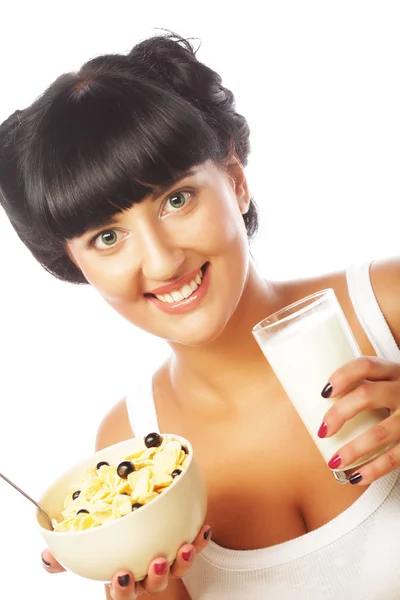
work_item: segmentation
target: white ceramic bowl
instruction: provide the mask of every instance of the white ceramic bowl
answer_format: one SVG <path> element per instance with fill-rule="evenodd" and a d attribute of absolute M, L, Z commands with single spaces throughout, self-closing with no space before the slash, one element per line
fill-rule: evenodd
<path fill-rule="evenodd" d="M 169 439 L 177 440 L 188 449 L 189 460 L 185 469 L 161 495 L 139 509 L 125 516 L 95 528 L 74 532 L 61 532 L 51 531 L 40 511 L 35 512 L 40 531 L 53 555 L 65 568 L 77 574 L 90 579 L 109 582 L 117 569 L 129 569 L 137 581 L 143 579 L 147 574 L 149 563 L 158 556 L 165 556 L 171 565 L 182 543 L 191 543 L 198 533 L 205 519 L 207 504 L 205 484 L 189 441 L 179 436 L 168 434 Z M 140 449 L 145 449 L 144 440 L 139 437 L 106 448 L 85 459 L 58 478 L 41 497 L 39 501 L 51 518 L 59 518 L 71 485 L 79 481 L 82 474 L 86 468 L 94 466 L 101 461 L 106 461 L 113 465 L 117 465 L 127 456 Z"/>

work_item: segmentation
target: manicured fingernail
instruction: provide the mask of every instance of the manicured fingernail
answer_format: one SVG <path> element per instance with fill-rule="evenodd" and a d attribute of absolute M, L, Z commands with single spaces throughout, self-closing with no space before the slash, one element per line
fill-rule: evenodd
<path fill-rule="evenodd" d="M 325 387 L 323 389 L 321 393 L 322 397 L 325 398 L 329 398 L 331 395 L 333 389 L 331 383 L 327 383 Z"/>
<path fill-rule="evenodd" d="M 168 564 L 167 561 L 161 561 L 163 562 L 158 562 L 154 563 L 154 570 L 156 574 L 157 575 L 161 576 L 166 574 L 168 568 Z"/>
<path fill-rule="evenodd" d="M 334 469 L 335 469 L 339 467 L 342 461 L 342 459 L 340 455 L 337 454 L 333 456 L 328 463 L 329 468 Z"/>
<path fill-rule="evenodd" d="M 118 582 L 121 587 L 126 587 L 128 586 L 130 582 L 130 578 L 129 574 L 125 574 L 127 575 L 119 576 L 118 578 Z"/>
<path fill-rule="evenodd" d="M 324 422 L 323 422 L 320 427 L 317 434 L 319 438 L 324 438 L 327 434 L 328 428 L 326 423 Z"/>
<path fill-rule="evenodd" d="M 354 485 L 355 484 L 359 483 L 362 479 L 362 475 L 360 473 L 356 473 L 349 478 L 349 482 Z"/>
<path fill-rule="evenodd" d="M 51 564 L 48 562 L 42 557 L 41 556 L 41 560 L 44 566 L 47 567 L 51 567 Z"/>
<path fill-rule="evenodd" d="M 192 550 L 182 552 L 182 556 L 185 561 L 189 561 L 192 560 L 193 556 L 193 549 L 190 549 Z"/>
<path fill-rule="evenodd" d="M 210 536 L 211 534 L 211 528 L 208 529 L 208 530 L 204 532 L 203 536 L 206 541 Z"/>

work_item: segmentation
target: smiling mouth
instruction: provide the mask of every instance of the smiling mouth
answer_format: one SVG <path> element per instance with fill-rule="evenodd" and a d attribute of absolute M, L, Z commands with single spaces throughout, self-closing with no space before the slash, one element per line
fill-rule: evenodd
<path fill-rule="evenodd" d="M 145 297 L 151 298 L 155 298 L 159 301 L 165 304 L 174 304 L 180 302 L 189 298 L 195 293 L 200 286 L 205 273 L 209 263 L 207 262 L 202 266 L 196 274 L 193 279 L 186 283 L 181 287 L 174 290 L 168 293 L 160 294 L 146 293 Z"/>

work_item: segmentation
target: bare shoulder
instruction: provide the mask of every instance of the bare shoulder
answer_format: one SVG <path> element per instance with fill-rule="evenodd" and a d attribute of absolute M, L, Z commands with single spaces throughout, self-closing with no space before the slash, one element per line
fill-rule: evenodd
<path fill-rule="evenodd" d="M 333 289 L 338 297 L 342 305 L 349 306 L 349 299 L 347 289 L 346 272 L 341 270 L 302 279 L 279 282 L 277 289 L 285 305 L 288 305 L 301 299 L 307 296 L 329 288 Z"/>
<path fill-rule="evenodd" d="M 123 399 L 116 404 L 115 404 L 105 416 L 99 426 L 96 439 L 96 451 L 128 439 L 131 439 L 134 435 L 129 419 L 125 399 Z"/>
<path fill-rule="evenodd" d="M 370 274 L 371 282 L 376 298 L 397 343 L 400 347 L 400 305 L 399 301 L 400 295 L 400 257 L 395 257 L 373 262 L 370 268 Z"/>
<path fill-rule="evenodd" d="M 365 353 L 372 353 L 372 348 L 357 318 L 349 295 L 345 271 L 338 271 L 312 278 L 284 283 L 282 287 L 285 295 L 286 304 L 326 288 L 333 288 L 352 327 Z M 400 347 L 400 310 L 399 306 L 400 290 L 400 257 L 374 261 L 371 265 L 370 270 L 371 282 L 377 301 L 397 343 Z"/>

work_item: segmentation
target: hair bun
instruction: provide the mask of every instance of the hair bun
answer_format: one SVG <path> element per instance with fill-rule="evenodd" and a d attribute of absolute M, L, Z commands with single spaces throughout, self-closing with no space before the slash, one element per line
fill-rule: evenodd
<path fill-rule="evenodd" d="M 139 76 L 152 79 L 163 86 L 167 86 L 171 90 L 195 104 L 209 104 L 212 99 L 220 100 L 223 93 L 220 76 L 202 63 L 196 57 L 196 53 L 190 41 L 172 33 L 167 35 L 154 37 L 146 40 L 135 46 L 128 56 L 132 63 L 132 67 Z"/>

